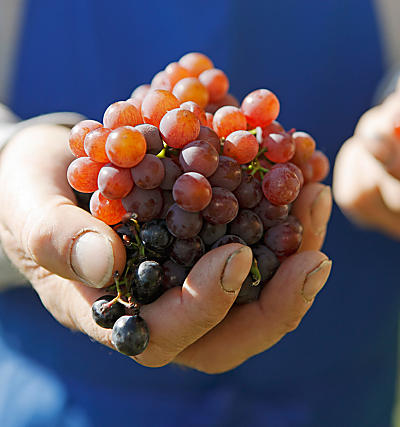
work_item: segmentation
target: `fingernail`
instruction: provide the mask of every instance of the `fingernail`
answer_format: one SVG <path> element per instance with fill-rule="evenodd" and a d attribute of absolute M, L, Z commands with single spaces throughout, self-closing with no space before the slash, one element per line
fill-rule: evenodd
<path fill-rule="evenodd" d="M 237 291 L 241 286 L 248 274 L 248 270 L 249 262 L 252 258 L 252 253 L 251 249 L 247 246 L 243 246 L 228 257 L 222 274 L 221 281 L 222 288 L 227 292 L 231 293 Z"/>
<path fill-rule="evenodd" d="M 313 230 L 316 235 L 319 235 L 325 231 L 330 215 L 332 202 L 331 189 L 329 186 L 325 186 L 318 194 L 311 206 L 311 223 Z"/>
<path fill-rule="evenodd" d="M 307 274 L 306 279 L 303 286 L 302 293 L 303 297 L 307 302 L 311 302 L 322 288 L 326 282 L 328 278 L 331 268 L 332 264 L 332 260 L 324 260 L 313 270 Z"/>
<path fill-rule="evenodd" d="M 114 261 L 113 249 L 110 241 L 99 233 L 91 231 L 87 231 L 77 237 L 72 244 L 70 255 L 70 261 L 72 269 L 79 277 L 81 281 L 95 288 L 101 288 L 105 286 L 110 279 L 113 271 Z"/>

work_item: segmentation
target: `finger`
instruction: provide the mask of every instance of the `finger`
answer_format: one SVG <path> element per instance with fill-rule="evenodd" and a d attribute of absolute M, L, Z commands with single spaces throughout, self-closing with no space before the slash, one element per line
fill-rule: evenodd
<path fill-rule="evenodd" d="M 94 287 L 103 287 L 110 281 L 115 270 L 122 271 L 125 263 L 125 250 L 121 241 L 112 229 L 83 210 L 75 206 L 75 199 L 66 179 L 66 171 L 72 157 L 67 147 L 68 130 L 60 127 L 50 126 L 39 126 L 20 132 L 3 153 L 0 182 L 4 182 L 8 178 L 6 190 L 0 203 L 6 203 L 7 209 L 2 210 L 2 224 L 15 238 L 19 247 L 38 264 L 50 271 L 67 279 L 78 280 Z"/>
<path fill-rule="evenodd" d="M 150 331 L 150 343 L 144 353 L 136 357 L 137 361 L 147 366 L 161 366 L 173 360 L 178 353 L 198 339 L 223 320 L 233 303 L 250 269 L 252 261 L 252 253 L 249 247 L 238 244 L 228 244 L 210 251 L 201 258 L 192 269 L 183 286 L 171 289 L 165 293 L 153 303 L 142 308 L 142 316 L 148 324 Z"/>
<path fill-rule="evenodd" d="M 400 215 L 388 207 L 396 201 L 391 200 L 390 195 L 381 191 L 381 187 L 388 177 L 381 165 L 365 150 L 365 147 L 359 137 L 353 137 L 346 142 L 342 147 L 336 159 L 333 177 L 333 185 L 335 200 L 344 212 L 355 222 L 362 225 L 378 229 L 392 236 L 400 237 Z M 385 201 L 383 194 L 387 197 Z"/>
<path fill-rule="evenodd" d="M 252 356 L 266 350 L 276 343 L 286 334 L 294 330 L 311 306 L 316 295 L 324 285 L 329 275 L 331 268 L 331 262 L 324 254 L 314 251 L 307 251 L 292 256 L 285 260 L 269 283 L 263 290 L 258 301 L 248 304 L 233 307 L 224 321 L 181 353 L 175 361 L 209 373 L 220 373 L 236 367 Z"/>
<path fill-rule="evenodd" d="M 383 104 L 370 110 L 362 116 L 355 130 L 355 134 L 368 152 L 379 162 L 388 174 L 400 180 L 400 142 L 394 132 L 395 124 L 399 119 L 400 115 L 400 104 L 398 94 L 392 94 L 387 98 Z"/>
<path fill-rule="evenodd" d="M 319 250 L 322 246 L 325 237 L 327 225 L 330 217 L 332 206 L 332 197 L 330 187 L 319 183 L 311 183 L 304 186 L 298 198 L 292 207 L 292 212 L 300 221 L 303 226 L 303 239 L 299 251 L 314 250 Z"/>

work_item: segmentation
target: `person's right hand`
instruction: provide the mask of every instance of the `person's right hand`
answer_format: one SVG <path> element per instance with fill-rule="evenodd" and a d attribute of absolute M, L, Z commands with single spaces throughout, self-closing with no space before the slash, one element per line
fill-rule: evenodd
<path fill-rule="evenodd" d="M 323 242 L 332 204 L 329 187 L 316 183 L 306 185 L 292 209 L 304 226 L 304 238 L 299 252 L 285 260 L 269 283 L 265 286 L 258 301 L 243 306 L 232 306 L 252 263 L 251 248 L 237 244 L 223 246 L 204 255 L 193 268 L 182 287 L 170 289 L 154 302 L 142 307 L 141 314 L 150 328 L 150 341 L 146 351 L 133 358 L 142 365 L 154 367 L 177 363 L 208 373 L 224 372 L 239 365 L 252 356 L 267 349 L 276 343 L 286 334 L 296 328 L 330 275 L 331 262 L 319 250 Z M 101 328 L 92 320 L 91 304 L 105 292 L 99 288 L 109 285 L 114 272 L 123 270 L 125 262 L 125 251 L 121 241 L 111 228 L 76 206 L 73 193 L 66 180 L 66 171 L 72 157 L 67 147 L 68 131 L 62 127 L 41 125 L 23 130 L 16 135 L 0 155 L 0 235 L 3 246 L 10 258 L 29 279 L 45 306 L 56 319 L 69 328 L 79 330 L 111 348 L 111 330 Z"/>
<path fill-rule="evenodd" d="M 355 130 L 353 137 L 344 143 L 336 159 L 334 171 L 333 188 L 336 202 L 347 215 L 357 223 L 380 230 L 393 237 L 400 238 L 400 127 L 398 135 L 395 134 L 394 129 L 396 122 L 400 125 L 400 87 L 383 102 L 383 103 L 367 111 L 361 118 Z"/>

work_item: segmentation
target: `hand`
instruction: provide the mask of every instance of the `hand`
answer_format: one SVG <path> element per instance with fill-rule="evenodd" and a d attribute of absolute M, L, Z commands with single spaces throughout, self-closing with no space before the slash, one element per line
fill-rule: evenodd
<path fill-rule="evenodd" d="M 262 292 L 259 301 L 245 305 L 231 307 L 252 264 L 251 249 L 239 244 L 226 245 L 204 255 L 192 269 L 183 287 L 170 289 L 154 302 L 142 308 L 141 314 L 150 328 L 150 343 L 145 351 L 133 359 L 146 366 L 161 366 L 173 362 L 209 373 L 221 372 L 234 368 L 252 356 L 265 350 L 277 342 L 287 333 L 295 329 L 329 276 L 331 262 L 318 250 L 323 242 L 332 204 L 329 187 L 316 183 L 305 186 L 292 209 L 304 226 L 304 238 L 300 251 L 283 262 L 275 275 Z M 96 325 L 91 316 L 91 304 L 105 292 L 99 289 L 110 283 L 114 270 L 122 271 L 125 261 L 125 250 L 119 238 L 111 228 L 76 206 L 74 196 L 66 180 L 66 170 L 72 158 L 67 148 L 68 130 L 53 126 L 38 126 L 19 132 L 3 151 L 0 161 L 0 235 L 4 248 L 12 260 L 29 279 L 46 307 L 59 322 L 72 329 L 78 329 L 111 348 L 111 332 Z"/>
<path fill-rule="evenodd" d="M 353 137 L 344 143 L 336 159 L 334 171 L 333 187 L 335 199 L 344 212 L 357 223 L 380 230 L 393 237 L 400 238 L 400 132 L 397 137 L 394 131 L 396 120 L 400 126 L 400 90 L 398 89 L 380 105 L 371 109 L 362 116 L 357 126 Z"/>

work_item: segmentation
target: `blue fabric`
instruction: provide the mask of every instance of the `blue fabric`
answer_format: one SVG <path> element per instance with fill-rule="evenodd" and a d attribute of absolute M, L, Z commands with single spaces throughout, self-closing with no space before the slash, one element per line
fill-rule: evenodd
<path fill-rule="evenodd" d="M 394 396 L 397 349 L 397 318 L 399 306 L 398 267 L 398 243 L 380 235 L 355 229 L 335 207 L 324 250 L 334 259 L 333 273 L 325 289 L 298 329 L 269 351 L 252 359 L 232 372 L 211 376 L 173 366 L 157 369 L 143 368 L 126 358 L 58 325 L 44 309 L 32 290 L 16 290 L 0 295 L 0 425 L 5 427 L 36 426 L 101 426 L 106 424 L 144 426 L 259 426 L 286 427 L 389 426 Z M 332 161 L 342 142 L 350 136 L 360 114 L 368 108 L 374 91 L 384 72 L 379 36 L 371 1 L 366 0 L 254 1 L 141 2 L 76 0 L 58 1 L 27 1 L 19 59 L 12 92 L 11 107 L 24 118 L 52 111 L 76 111 L 100 120 L 107 105 L 116 100 L 127 98 L 134 87 L 147 81 L 168 63 L 189 51 L 204 51 L 229 75 L 233 93 L 240 98 L 250 91 L 260 87 L 271 88 L 281 99 L 280 121 L 286 126 L 309 131 Z"/>

